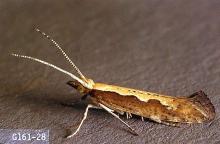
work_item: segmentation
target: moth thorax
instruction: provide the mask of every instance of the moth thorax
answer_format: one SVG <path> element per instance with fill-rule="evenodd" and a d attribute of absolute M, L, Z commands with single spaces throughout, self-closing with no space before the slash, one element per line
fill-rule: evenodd
<path fill-rule="evenodd" d="M 93 89 L 94 84 L 95 84 L 93 80 L 91 79 L 86 79 L 86 81 L 88 85 L 88 89 Z"/>

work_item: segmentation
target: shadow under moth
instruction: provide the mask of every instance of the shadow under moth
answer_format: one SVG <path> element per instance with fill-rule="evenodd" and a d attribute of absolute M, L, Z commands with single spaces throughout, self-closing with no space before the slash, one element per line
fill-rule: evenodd
<path fill-rule="evenodd" d="M 76 130 L 70 135 L 66 137 L 69 138 L 77 134 L 81 127 L 85 119 L 87 118 L 88 110 L 92 108 L 98 109 L 102 109 L 106 111 L 125 124 L 134 135 L 138 135 L 133 128 L 132 128 L 125 122 L 120 118 L 118 114 L 126 114 L 127 118 L 131 118 L 132 114 L 140 116 L 142 119 L 147 118 L 159 123 L 167 125 L 176 126 L 179 124 L 185 124 L 198 123 L 209 122 L 213 120 L 215 116 L 215 111 L 214 107 L 209 99 L 206 94 L 202 91 L 197 92 L 187 97 L 176 97 L 158 94 L 150 92 L 144 91 L 112 85 L 101 83 L 97 83 L 90 79 L 85 77 L 76 66 L 70 59 L 61 47 L 48 35 L 38 29 L 35 30 L 51 41 L 62 53 L 67 60 L 77 72 L 79 76 L 77 76 L 67 71 L 45 61 L 32 57 L 23 55 L 13 54 L 11 55 L 18 57 L 28 59 L 39 62 L 55 69 L 61 72 L 70 76 L 73 80 L 66 83 L 78 91 L 83 95 L 83 99 L 87 98 L 91 99 L 85 111 L 84 116 L 81 122 Z"/>

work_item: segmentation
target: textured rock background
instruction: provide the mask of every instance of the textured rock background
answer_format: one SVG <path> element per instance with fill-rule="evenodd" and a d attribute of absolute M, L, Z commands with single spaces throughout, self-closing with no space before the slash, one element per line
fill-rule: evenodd
<path fill-rule="evenodd" d="M 54 144 L 63 143 L 77 143 L 81 144 L 88 143 L 153 143 L 182 143 L 209 144 L 220 143 L 219 117 L 220 107 L 220 35 L 219 0 L 182 1 L 168 0 L 148 0 L 144 1 L 122 0 L 105 1 L 93 0 L 60 0 L 37 1 L 31 0 L 27 1 L 21 0 L 17 1 L 7 0 L 2 0 L 0 4 L 0 54 L 0 128 L 9 129 L 15 128 L 34 129 L 46 128 L 50 130 L 50 142 Z M 29 55 L 46 60 L 70 71 L 72 70 L 59 51 L 32 29 L 36 26 L 49 34 L 62 46 L 84 74 L 98 82 L 102 82 L 175 96 L 189 95 L 201 89 L 205 91 L 215 106 L 217 115 L 212 124 L 205 124 L 189 126 L 178 128 L 163 125 L 148 121 L 142 122 L 138 116 L 128 120 L 122 118 L 140 133 L 139 137 L 131 135 L 121 123 L 106 112 L 99 110 L 91 110 L 81 130 L 73 139 L 63 139 L 68 129 L 74 130 L 82 118 L 86 104 L 78 104 L 73 107 L 61 105 L 62 103 L 75 101 L 80 98 L 77 92 L 65 84 L 71 78 L 61 73 L 39 64 L 9 56 L 11 52 Z"/>

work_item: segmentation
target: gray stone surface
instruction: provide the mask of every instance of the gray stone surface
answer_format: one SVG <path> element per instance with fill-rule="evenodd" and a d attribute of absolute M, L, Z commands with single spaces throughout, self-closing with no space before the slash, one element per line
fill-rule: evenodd
<path fill-rule="evenodd" d="M 8 0 L 1 0 L 0 5 L 0 53 L 0 129 L 50 129 L 50 140 L 51 144 L 70 143 L 87 144 L 106 143 L 110 144 L 115 143 L 121 144 L 130 143 L 146 143 L 153 144 L 157 143 L 194 144 L 211 144 L 220 143 L 219 119 L 220 103 L 220 37 L 219 0 L 182 1 L 168 0 L 148 0 L 144 1 L 122 0 L 105 1 L 95 0 L 79 0 L 47 1 L 41 0 L 37 1 L 31 0 L 27 1 L 23 0 L 16 1 Z M 107 113 L 101 110 L 91 110 L 80 132 L 74 137 L 70 139 L 64 139 L 68 129 L 74 130 L 81 120 L 86 104 L 78 104 L 72 107 L 60 104 L 67 102 L 73 102 L 80 98 L 80 94 L 65 84 L 70 78 L 63 74 L 37 63 L 8 56 L 11 52 L 29 55 L 46 60 L 63 68 L 72 71 L 69 65 L 58 51 L 46 40 L 32 30 L 36 26 L 50 34 L 66 51 L 84 74 L 98 82 L 102 82 L 175 96 L 189 95 L 201 89 L 206 92 L 216 108 L 216 117 L 212 124 L 205 124 L 189 126 L 178 128 L 158 124 L 147 120 L 142 122 L 138 116 L 128 120 L 122 118 L 141 134 L 133 137 L 120 122 Z"/>

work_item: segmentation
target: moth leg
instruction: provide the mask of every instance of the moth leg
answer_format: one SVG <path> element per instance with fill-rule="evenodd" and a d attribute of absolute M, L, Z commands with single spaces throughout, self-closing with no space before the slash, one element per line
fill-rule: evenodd
<path fill-rule="evenodd" d="M 169 126 L 180 127 L 178 123 L 172 122 L 163 121 L 156 119 L 152 119 L 151 117 L 152 120 L 158 123 L 159 123 Z"/>
<path fill-rule="evenodd" d="M 88 111 L 90 108 L 95 108 L 95 109 L 99 108 L 99 107 L 89 104 L 86 108 L 86 110 L 85 110 L 83 118 L 80 123 L 78 127 L 75 131 L 75 132 L 68 136 L 66 137 L 68 138 L 72 137 L 78 133 L 83 123 L 87 117 Z"/>
<path fill-rule="evenodd" d="M 141 120 L 144 121 L 144 117 L 141 117 Z"/>
<path fill-rule="evenodd" d="M 117 110 L 114 111 L 121 115 L 124 115 L 125 112 Z"/>
<path fill-rule="evenodd" d="M 132 128 L 125 122 L 121 119 L 120 118 L 117 114 L 113 113 L 113 110 L 109 108 L 102 104 L 99 104 L 101 108 L 102 108 L 115 117 L 119 120 L 125 125 L 127 126 L 132 133 L 132 134 L 137 135 L 138 135 L 137 131 L 136 133 L 135 130 Z"/>
<path fill-rule="evenodd" d="M 129 119 L 128 113 L 126 111 L 126 118 Z"/>
<path fill-rule="evenodd" d="M 132 114 L 130 112 L 129 114 L 129 118 L 132 118 Z"/>
<path fill-rule="evenodd" d="M 132 114 L 128 112 L 126 112 L 126 116 L 128 120 L 129 119 L 132 118 Z"/>
<path fill-rule="evenodd" d="M 168 122 L 162 121 L 161 123 L 168 126 L 180 127 L 180 124 L 173 122 Z"/>

